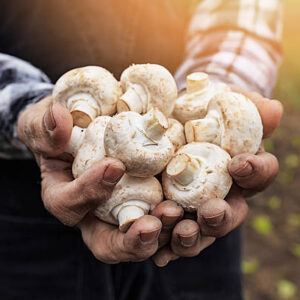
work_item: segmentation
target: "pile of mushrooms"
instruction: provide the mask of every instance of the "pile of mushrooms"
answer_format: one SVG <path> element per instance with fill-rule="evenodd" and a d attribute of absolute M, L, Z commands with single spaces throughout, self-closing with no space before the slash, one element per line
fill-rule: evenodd
<path fill-rule="evenodd" d="M 72 70 L 63 75 L 57 82 L 53 91 L 53 101 L 63 104 L 72 114 L 74 127 L 67 151 L 73 155 L 74 159 L 72 167 L 73 177 L 77 178 L 95 162 L 106 157 L 113 157 L 122 161 L 126 167 L 126 172 L 115 187 L 109 200 L 97 208 L 94 213 L 99 219 L 118 226 L 124 233 L 135 220 L 153 210 L 155 206 L 163 200 L 163 193 L 167 199 L 175 201 L 188 211 L 195 211 L 200 203 L 211 198 L 225 198 L 232 184 L 232 179 L 227 169 L 231 157 L 243 152 L 257 153 L 262 137 L 262 123 L 255 105 L 243 95 L 232 92 L 226 84 L 211 83 L 206 73 L 192 73 L 187 78 L 186 93 L 178 97 L 176 83 L 169 71 L 161 66 L 153 64 L 142 64 L 129 66 L 122 74 L 119 83 L 110 72 L 100 67 L 92 66 Z M 162 173 L 162 184 L 155 176 Z"/>

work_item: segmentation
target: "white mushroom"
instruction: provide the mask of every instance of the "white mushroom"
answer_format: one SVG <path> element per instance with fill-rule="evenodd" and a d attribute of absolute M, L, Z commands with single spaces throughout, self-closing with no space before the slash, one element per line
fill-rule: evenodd
<path fill-rule="evenodd" d="M 172 113 L 177 95 L 177 87 L 174 78 L 167 69 L 159 65 L 153 64 L 140 64 L 138 65 L 132 65 L 123 72 L 121 76 L 121 85 L 124 93 L 120 98 L 117 104 L 117 109 L 118 113 L 125 111 L 133 111 L 142 114 L 146 113 L 152 108 L 157 108 L 167 116 L 168 116 Z"/>
<path fill-rule="evenodd" d="M 54 102 L 62 103 L 72 114 L 74 124 L 85 129 L 98 115 L 113 115 L 116 111 L 116 103 L 122 93 L 120 84 L 109 71 L 103 68 L 94 66 L 88 66 L 82 68 L 74 69 L 66 73 L 57 81 L 53 91 Z"/>
<path fill-rule="evenodd" d="M 224 199 L 229 191 L 232 184 L 232 179 L 227 169 L 228 164 L 231 158 L 228 153 L 216 145 L 207 143 L 192 143 L 181 147 L 174 157 L 169 163 L 163 174 L 162 179 L 163 188 L 166 198 L 175 201 L 188 211 L 195 211 L 201 202 L 214 198 L 219 198 Z"/>
<path fill-rule="evenodd" d="M 134 221 L 140 217 L 146 214 L 151 210 L 159 203 L 163 200 L 163 195 L 161 186 L 159 182 L 155 177 L 139 178 L 134 177 L 124 174 L 120 181 L 116 185 L 109 200 L 104 203 L 96 209 L 94 213 L 99 219 L 112 224 L 119 224 L 120 231 L 125 232 Z"/>
<path fill-rule="evenodd" d="M 135 112 L 123 112 L 113 117 L 106 128 L 104 140 L 104 145 L 108 156 L 120 159 L 126 165 L 126 172 L 130 175 L 140 177 L 146 177 L 155 175 L 161 172 L 165 167 L 175 151 L 175 147 L 166 133 L 168 126 L 168 120 L 159 110 L 154 109 L 142 116 Z"/>
<path fill-rule="evenodd" d="M 193 141 L 198 142 L 206 142 L 213 143 L 220 146 L 232 156 L 242 153 L 248 152 L 253 154 L 257 152 L 261 143 L 263 132 L 263 128 L 261 119 L 258 110 L 251 100 L 241 94 L 229 92 L 219 94 L 210 101 L 205 118 L 196 120 L 188 121 L 185 125 L 185 131 L 187 142 L 189 143 Z"/>
<path fill-rule="evenodd" d="M 85 136 L 77 152 L 72 166 L 72 170 L 74 178 L 78 177 L 95 162 L 100 160 L 104 158 L 105 156 L 104 141 L 103 143 L 105 129 L 111 118 L 112 117 L 106 116 L 100 116 L 95 119 L 88 127 L 85 132 Z"/>
<path fill-rule="evenodd" d="M 202 118 L 204 117 L 207 111 L 207 107 L 210 100 L 218 93 L 224 91 L 229 91 L 230 89 L 227 85 L 220 83 L 213 83 L 209 80 L 209 76 L 205 73 L 200 72 L 196 72 L 191 74 L 187 76 L 186 81 L 186 92 L 182 95 L 176 100 L 174 110 L 172 116 L 178 120 L 183 124 L 188 121 L 191 120 Z"/>

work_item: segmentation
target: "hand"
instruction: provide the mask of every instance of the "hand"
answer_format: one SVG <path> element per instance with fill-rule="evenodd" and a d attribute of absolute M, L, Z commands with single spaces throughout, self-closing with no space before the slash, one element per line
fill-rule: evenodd
<path fill-rule="evenodd" d="M 51 106 L 52 101 L 51 97 L 47 97 L 24 111 L 20 117 L 18 123 L 18 133 L 19 137 L 32 151 L 41 169 L 42 185 L 42 198 L 46 209 L 63 223 L 70 226 L 76 225 L 91 210 L 95 208 L 109 197 L 112 191 L 114 186 L 123 175 L 125 168 L 123 164 L 119 161 L 114 159 L 106 159 L 99 162 L 94 166 L 83 174 L 80 178 L 73 180 L 71 169 L 72 159 L 64 151 L 69 141 L 71 135 L 73 123 L 71 115 L 67 109 L 58 103 Z"/>
<path fill-rule="evenodd" d="M 51 107 L 52 97 L 47 97 L 26 110 L 20 117 L 18 124 L 18 133 L 20 138 L 31 150 L 35 156 L 41 170 L 42 182 L 42 198 L 46 209 L 63 223 L 70 226 L 78 225 L 82 233 L 83 240 L 98 259 L 107 263 L 116 263 L 122 261 L 141 261 L 151 256 L 157 251 L 158 243 L 158 238 L 161 228 L 160 220 L 152 216 L 145 216 L 136 221 L 126 233 L 121 233 L 117 227 L 102 222 L 95 217 L 92 212 L 97 206 L 109 198 L 115 185 L 123 175 L 125 168 L 121 162 L 115 159 L 109 158 L 97 162 L 77 179 L 73 180 L 72 171 L 72 159 L 64 151 L 70 138 L 73 124 L 71 115 L 68 110 L 59 104 L 55 104 Z"/>
<path fill-rule="evenodd" d="M 205 248 L 212 244 L 216 237 L 221 237 L 233 230 L 243 223 L 248 213 L 248 206 L 243 196 L 250 196 L 258 192 L 263 190 L 274 180 L 278 173 L 278 162 L 275 156 L 265 152 L 262 145 L 257 155 L 247 154 L 247 153 L 236 156 L 232 159 L 228 168 L 230 173 L 234 180 L 233 186 L 225 201 L 222 199 L 211 199 L 205 202 L 199 207 L 197 217 L 197 222 L 190 220 L 183 220 L 176 224 L 172 233 L 170 245 L 164 247 L 157 252 L 153 258 L 154 262 L 159 266 L 164 266 L 170 261 L 176 259 L 181 256 L 193 256 L 197 255 Z M 254 92 L 245 92 L 233 86 L 232 90 L 242 93 L 253 101 L 257 107 L 262 119 L 264 131 L 264 138 L 268 138 L 278 126 L 283 112 L 282 104 L 276 100 L 269 100 Z"/>

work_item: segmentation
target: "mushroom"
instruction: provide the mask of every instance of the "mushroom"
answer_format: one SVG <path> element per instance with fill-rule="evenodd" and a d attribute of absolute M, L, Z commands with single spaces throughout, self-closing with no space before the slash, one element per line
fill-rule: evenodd
<path fill-rule="evenodd" d="M 174 153 L 176 147 L 171 140 L 175 140 L 174 132 L 178 131 L 179 127 L 173 127 L 172 139 L 170 139 L 166 133 L 168 129 L 168 120 L 158 109 L 152 109 L 143 116 L 135 112 L 123 112 L 113 117 L 107 126 L 105 131 L 104 144 L 107 155 L 111 157 L 117 158 L 123 162 L 126 167 L 126 172 L 130 175 L 140 177 L 144 177 L 153 176 L 159 173 L 163 170 Z"/>
<path fill-rule="evenodd" d="M 142 114 L 146 113 L 152 108 L 157 108 L 167 116 L 168 116 L 172 113 L 177 95 L 177 87 L 174 79 L 170 72 L 165 68 L 159 65 L 153 64 L 139 64 L 137 65 L 133 65 L 129 67 L 122 73 L 120 82 L 124 93 L 117 103 L 117 109 L 118 113 L 126 111 L 133 111 Z"/>
<path fill-rule="evenodd" d="M 56 83 L 53 90 L 53 94 L 54 102 L 62 103 L 72 114 L 74 124 L 85 129 L 98 115 L 113 115 L 116 111 L 116 103 L 122 93 L 120 84 L 109 71 L 103 68 L 95 66 L 89 66 L 81 68 L 74 69 L 64 74 Z"/>
<path fill-rule="evenodd" d="M 206 116 L 202 119 L 188 121 L 185 125 L 185 131 L 187 142 L 189 143 L 193 141 L 198 142 L 206 142 L 213 143 L 220 146 L 232 156 L 247 152 L 254 154 L 258 151 L 263 135 L 263 127 L 260 115 L 254 103 L 248 98 L 241 94 L 230 92 L 226 92 L 218 94 L 209 103 Z"/>
<path fill-rule="evenodd" d="M 97 208 L 94 213 L 99 219 L 112 224 L 119 224 L 120 231 L 125 232 L 136 219 L 146 214 L 151 210 L 159 203 L 163 200 L 163 195 L 161 185 L 155 177 L 141 178 L 134 177 L 124 174 L 120 181 L 116 185 L 109 200 L 104 203 Z"/>
<path fill-rule="evenodd" d="M 84 171 L 90 167 L 93 163 L 102 159 L 105 157 L 104 140 L 104 135 L 105 129 L 111 118 L 110 116 L 99 116 L 89 125 L 85 132 L 85 136 L 81 143 L 79 142 L 80 145 L 75 155 L 75 158 L 72 166 L 72 170 L 74 178 L 78 178 Z M 72 136 L 74 131 L 75 126 L 73 129 Z M 75 142 L 72 143 L 75 144 Z"/>
<path fill-rule="evenodd" d="M 232 184 L 232 179 L 226 167 L 231 159 L 228 153 L 216 145 L 208 143 L 190 143 L 180 148 L 179 150 L 169 163 L 166 169 L 163 173 L 162 180 L 163 188 L 166 198 L 175 201 L 188 211 L 195 211 L 199 205 L 205 201 L 214 198 L 219 198 L 224 199 L 229 191 Z"/>
<path fill-rule="evenodd" d="M 172 116 L 178 120 L 183 124 L 188 121 L 191 120 L 202 118 L 205 116 L 207 109 L 208 104 L 211 99 L 218 93 L 224 91 L 229 91 L 230 89 L 228 86 L 222 83 L 212 83 L 209 79 L 208 74 L 200 72 L 196 72 L 191 74 L 187 76 L 186 81 L 186 93 L 179 96 L 175 103 L 174 112 L 173 110 Z"/>

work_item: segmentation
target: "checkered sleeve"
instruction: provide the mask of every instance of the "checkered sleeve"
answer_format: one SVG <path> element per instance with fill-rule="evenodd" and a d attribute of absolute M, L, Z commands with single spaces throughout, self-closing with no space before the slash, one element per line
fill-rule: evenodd
<path fill-rule="evenodd" d="M 31 105 L 37 102 L 52 92 L 52 85 L 46 75 L 36 68 L 26 62 L 11 56 L 0 53 L 0 159 L 26 159 L 32 157 L 30 152 L 21 141 L 17 138 L 17 124 L 18 118 L 21 112 Z"/>
<path fill-rule="evenodd" d="M 201 71 L 210 74 L 211 78 L 216 81 L 221 81 L 234 84 L 246 90 L 251 90 L 256 91 L 269 98 L 276 81 L 277 72 L 282 56 L 281 44 L 282 22 L 282 10 L 280 0 L 205 0 L 200 1 L 190 23 L 187 38 L 185 59 L 178 69 L 175 75 L 178 85 L 180 89 L 184 88 L 186 75 L 195 71 Z"/>

